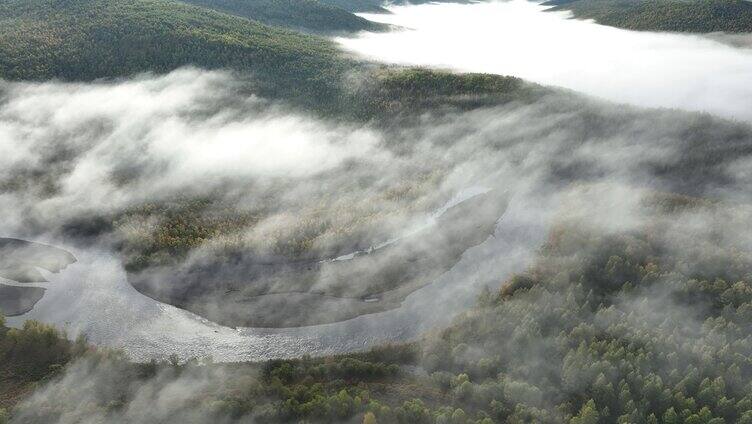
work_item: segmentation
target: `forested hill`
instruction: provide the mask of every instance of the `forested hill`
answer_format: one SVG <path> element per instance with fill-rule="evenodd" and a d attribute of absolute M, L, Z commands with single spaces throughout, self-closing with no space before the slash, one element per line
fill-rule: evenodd
<path fill-rule="evenodd" d="M 386 5 L 413 5 L 429 3 L 470 3 L 472 0 L 395 0 L 391 1 L 375 0 L 319 0 L 323 3 L 329 4 L 352 12 L 361 13 L 389 13 L 385 6 Z"/>
<path fill-rule="evenodd" d="M 257 89 L 263 95 L 303 99 L 333 96 L 337 80 L 353 65 L 342 58 L 334 43 L 324 39 L 268 26 L 249 20 L 170 0 L 1 0 L 0 5 L 0 77 L 13 80 L 44 80 L 52 78 L 79 81 L 126 76 L 142 72 L 166 72 L 182 66 L 191 65 L 209 69 L 226 68 L 246 71 L 264 83 Z"/>
<path fill-rule="evenodd" d="M 324 3 L 332 5 L 353 12 L 385 13 L 388 13 L 384 7 L 384 2 L 379 0 L 320 0 Z"/>
<path fill-rule="evenodd" d="M 743 0 L 576 0 L 552 0 L 543 4 L 553 6 L 552 10 L 571 10 L 576 18 L 587 19 L 594 19 L 601 24 L 632 30 L 649 31 L 689 32 L 696 33 L 726 32 L 735 33 L 752 32 L 752 3 Z"/>
<path fill-rule="evenodd" d="M 11 80 L 42 80 L 88 81 L 132 76 L 142 72 L 165 73 L 184 66 L 195 66 L 206 69 L 229 69 L 251 78 L 253 91 L 262 96 L 285 101 L 308 110 L 365 120 L 386 114 L 398 114 L 406 108 L 412 111 L 433 106 L 439 98 L 462 108 L 507 101 L 520 84 L 506 84 L 515 79 L 487 76 L 451 76 L 447 73 L 420 71 L 381 71 L 372 66 L 349 58 L 332 42 L 324 38 L 266 25 L 247 19 L 172 0 L 0 0 L 0 78 Z M 395 81 L 429 90 L 416 97 L 402 85 L 392 85 Z M 361 75 L 368 84 L 343 84 L 343 78 Z M 514 96 L 530 94 L 516 91 Z"/>
<path fill-rule="evenodd" d="M 385 25 L 378 24 L 357 16 L 342 8 L 315 0 L 182 0 L 187 3 L 255 20 L 265 24 L 309 32 L 320 33 L 339 33 L 363 31 L 379 31 L 388 29 Z"/>

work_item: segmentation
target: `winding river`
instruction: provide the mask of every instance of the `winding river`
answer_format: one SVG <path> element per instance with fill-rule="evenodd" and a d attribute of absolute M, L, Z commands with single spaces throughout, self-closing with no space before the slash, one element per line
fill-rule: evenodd
<path fill-rule="evenodd" d="M 125 350 L 132 359 L 142 361 L 176 355 L 183 359 L 209 357 L 216 361 L 252 361 L 300 356 L 304 354 L 321 355 L 341 353 L 365 349 L 385 342 L 410 340 L 430 329 L 448 323 L 455 315 L 474 303 L 478 292 L 485 285 L 498 286 L 506 276 L 525 269 L 545 233 L 539 217 L 529 214 L 530 207 L 519 199 L 513 199 L 497 225 L 496 232 L 483 243 L 468 250 L 454 267 L 435 282 L 411 294 L 399 309 L 368 315 L 333 324 L 285 329 L 233 328 L 218 325 L 191 313 L 156 301 L 139 293 L 129 284 L 119 258 L 113 253 L 94 250 L 71 250 L 78 261 L 57 274 L 42 271 L 49 283 L 35 284 L 48 290 L 30 313 L 8 319 L 9 325 L 20 326 L 28 318 L 59 325 L 72 336 L 83 333 L 95 344 Z M 460 193 L 452 202 L 470 198 Z M 53 244 L 55 240 L 36 240 Z"/>

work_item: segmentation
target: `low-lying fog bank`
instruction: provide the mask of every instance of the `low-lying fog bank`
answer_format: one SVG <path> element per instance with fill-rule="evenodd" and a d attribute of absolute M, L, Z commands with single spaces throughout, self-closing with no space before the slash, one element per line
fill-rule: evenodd
<path fill-rule="evenodd" d="M 46 83 L 3 83 L 0 87 L 0 165 L 0 212 L 5 217 L 0 226 L 3 235 L 60 246 L 72 252 L 79 261 L 57 276 L 44 273 L 46 293 L 30 313 L 8 320 L 16 326 L 30 318 L 62 326 L 73 336 L 85 332 L 94 344 L 123 348 L 137 360 L 176 354 L 183 358 L 212 355 L 219 360 L 248 360 L 344 352 L 389 341 L 410 339 L 472 304 L 480 287 L 499 284 L 499 277 L 521 269 L 530 247 L 510 246 L 492 236 L 513 187 L 502 176 L 512 170 L 487 153 L 494 147 L 470 142 L 478 127 L 459 128 L 449 121 L 438 127 L 430 121 L 387 134 L 369 125 L 329 121 L 289 110 L 276 102 L 237 94 L 243 83 L 230 74 L 186 69 L 163 76 L 141 76 L 130 80 L 84 84 Z M 211 295 L 197 298 L 181 278 L 157 279 L 177 294 L 167 300 L 182 307 L 181 299 L 206 302 L 187 308 L 232 325 L 225 317 L 210 314 L 208 308 L 248 313 L 237 321 L 282 326 L 339 321 L 368 313 L 372 314 L 339 324 L 284 330 L 232 329 L 151 299 L 134 290 L 127 278 L 169 269 L 190 272 L 194 263 L 216 264 L 211 280 L 197 279 L 198 292 Z M 238 276 L 244 265 L 259 263 L 319 263 L 321 258 L 335 258 L 400 239 L 373 255 L 360 255 L 335 265 L 347 278 L 327 282 L 326 267 L 308 270 L 310 280 L 303 288 L 275 278 Z M 362 308 L 344 314 L 329 302 L 299 302 L 307 289 L 312 295 L 340 290 L 357 295 Z M 282 301 L 261 305 L 227 296 L 240 283 Z M 408 251 L 400 266 L 411 279 L 397 278 L 388 257 L 401 249 Z M 485 209 L 476 204 L 479 198 L 490 198 L 491 210 L 484 222 L 464 219 Z M 522 258 L 479 265 L 475 253 Z M 470 138 L 458 143 L 456 129 Z M 435 287 L 451 286 L 451 291 L 433 291 Z M 468 201 L 472 211 L 461 210 Z M 360 277 L 378 275 L 373 281 Z"/>
<path fill-rule="evenodd" d="M 357 37 L 337 40 L 347 49 L 378 61 L 447 68 L 468 72 L 481 72 L 517 76 L 531 81 L 565 87 L 610 100 L 642 106 L 676 108 L 707 112 L 744 120 L 752 120 L 752 50 L 735 48 L 728 43 L 733 39 L 715 35 L 721 42 L 703 36 L 626 31 L 570 18 L 569 13 L 544 11 L 546 7 L 524 0 L 513 0 L 468 4 L 435 4 L 390 7 L 391 14 L 366 14 L 368 19 L 402 27 L 406 30 L 386 33 L 364 33 Z M 737 35 L 733 40 L 743 42 L 746 38 Z"/>
<path fill-rule="evenodd" d="M 590 220 L 624 228 L 640 218 L 619 205 L 637 204 L 643 191 L 666 191 L 749 202 L 752 127 L 696 113 L 629 108 L 543 87 L 534 102 L 511 100 L 464 110 L 428 111 L 399 126 L 360 123 L 309 116 L 264 99 L 239 95 L 241 81 L 229 74 L 188 69 L 165 75 L 89 84 L 1 84 L 0 89 L 0 215 L 0 236 L 43 242 L 67 249 L 79 260 L 59 275 L 48 275 L 47 293 L 29 314 L 10 320 L 14 326 L 31 317 L 67 328 L 72 336 L 84 332 L 97 344 L 123 348 L 138 360 L 176 353 L 183 358 L 210 355 L 228 361 L 346 352 L 396 340 L 407 340 L 446 323 L 471 304 L 482 287 L 498 288 L 510 275 L 524 270 L 547 235 L 548 221 L 571 205 L 599 212 Z M 510 205 L 494 230 L 493 217 L 473 224 L 485 227 L 479 235 L 468 229 L 467 212 L 438 223 L 451 241 L 467 233 L 461 252 L 429 236 L 410 238 L 410 252 L 423 254 L 413 263 L 420 264 L 433 254 L 443 262 L 426 267 L 403 261 L 403 269 L 436 281 L 400 280 L 401 272 L 385 279 L 349 278 L 345 287 L 329 286 L 325 272 L 315 274 L 306 288 L 309 294 L 340 290 L 359 294 L 363 303 L 395 282 L 408 286 L 386 311 L 332 324 L 286 329 L 228 328 L 143 296 L 128 281 L 128 275 L 168 267 L 189 272 L 193 264 L 210 261 L 221 271 L 205 288 L 216 293 L 203 304 L 222 308 L 224 295 L 238 283 L 274 296 L 268 308 L 299 308 L 300 291 L 284 279 L 238 281 L 235 266 L 341 257 L 409 235 L 443 211 L 452 216 L 452 198 L 474 187 Z M 330 302 L 319 302 L 300 323 L 332 323 Z M 351 260 L 353 265 L 366 267 L 358 275 L 389 273 L 388 262 Z M 195 298 L 179 279 L 167 283 L 188 301 Z M 434 268 L 447 273 L 427 274 L 417 271 Z"/>

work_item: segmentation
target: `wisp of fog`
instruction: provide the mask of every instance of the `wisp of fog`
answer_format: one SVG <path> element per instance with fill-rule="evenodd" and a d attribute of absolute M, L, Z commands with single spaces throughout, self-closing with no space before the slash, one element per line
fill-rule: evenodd
<path fill-rule="evenodd" d="M 511 75 L 549 85 L 556 85 L 610 100 L 642 106 L 676 108 L 708 112 L 738 119 L 752 120 L 752 50 L 736 48 L 704 36 L 627 31 L 571 18 L 569 12 L 546 12 L 546 7 L 524 0 L 469 4 L 435 4 L 390 7 L 391 14 L 364 14 L 368 19 L 401 27 L 399 31 L 384 33 L 363 33 L 357 37 L 337 40 L 346 48 L 371 59 L 393 63 L 449 68 L 460 71 Z"/>

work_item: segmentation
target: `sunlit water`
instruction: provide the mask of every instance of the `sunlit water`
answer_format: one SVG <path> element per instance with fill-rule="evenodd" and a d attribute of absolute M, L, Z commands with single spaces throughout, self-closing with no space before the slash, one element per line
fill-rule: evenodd
<path fill-rule="evenodd" d="M 362 16 L 372 20 L 399 26 L 405 29 L 388 33 L 364 33 L 358 37 L 337 39 L 345 48 L 377 61 L 392 63 L 449 68 L 453 70 L 511 75 L 544 84 L 560 86 L 614 101 L 643 106 L 677 108 L 709 112 L 723 116 L 752 121 L 752 49 L 735 48 L 702 36 L 627 31 L 573 19 L 566 12 L 545 12 L 546 7 L 524 0 L 466 5 L 454 4 L 433 4 L 390 8 L 391 14 L 367 14 Z"/>
<path fill-rule="evenodd" d="M 252 361 L 300 356 L 304 354 L 321 355 L 362 350 L 385 342 L 410 340 L 437 326 L 446 325 L 452 317 L 474 303 L 479 289 L 485 285 L 498 286 L 507 276 L 525 269 L 544 234 L 539 218 L 530 214 L 524 202 L 513 202 L 499 222 L 495 234 L 482 244 L 467 251 L 457 265 L 433 284 L 415 292 L 407 298 L 400 309 L 364 316 L 348 321 L 326 325 L 286 329 L 231 328 L 215 324 L 191 313 L 156 301 L 137 292 L 128 282 L 120 260 L 113 254 L 100 251 L 70 250 L 79 260 L 59 274 L 44 273 L 51 283 L 36 285 L 47 288 L 47 293 L 29 314 L 8 319 L 9 325 L 20 326 L 26 319 L 35 319 L 62 327 L 71 336 L 83 333 L 95 344 L 125 350 L 132 359 L 141 361 L 175 354 L 184 359 L 210 357 L 217 361 Z M 34 240 L 54 244 L 55 240 Z"/>

